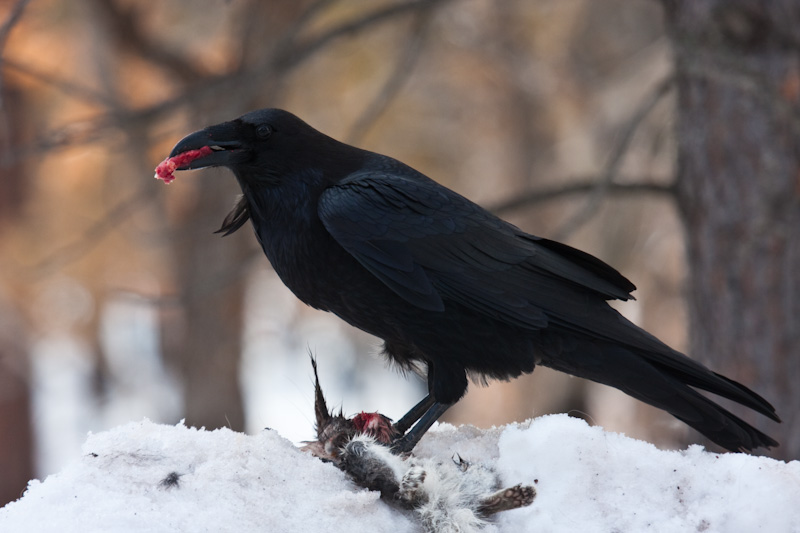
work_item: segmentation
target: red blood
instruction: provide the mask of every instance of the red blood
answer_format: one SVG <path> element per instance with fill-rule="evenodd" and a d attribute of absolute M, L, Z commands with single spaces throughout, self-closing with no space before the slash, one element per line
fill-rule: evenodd
<path fill-rule="evenodd" d="M 188 164 L 194 160 L 212 153 L 212 149 L 207 146 L 204 146 L 199 149 L 187 151 L 166 159 L 159 164 L 156 168 L 154 177 L 157 179 L 162 179 L 165 183 L 169 184 L 175 179 L 174 172 L 180 167 Z"/>
<path fill-rule="evenodd" d="M 367 434 L 373 437 L 379 442 L 385 444 L 389 444 L 394 436 L 395 432 L 390 419 L 379 413 L 372 413 L 360 412 L 352 418 L 353 424 L 358 432 Z"/>

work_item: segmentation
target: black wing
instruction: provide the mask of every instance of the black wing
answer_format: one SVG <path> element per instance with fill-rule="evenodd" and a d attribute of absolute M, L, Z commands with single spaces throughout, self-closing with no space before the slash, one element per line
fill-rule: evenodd
<path fill-rule="evenodd" d="M 547 326 L 551 316 L 567 317 L 589 313 L 594 303 L 609 299 L 630 299 L 635 286 L 615 270 L 598 259 L 565 245 L 527 234 L 459 195 L 420 175 L 407 176 L 376 172 L 359 172 L 326 190 L 320 198 L 318 213 L 328 232 L 370 272 L 407 301 L 423 309 L 440 311 L 445 309 L 444 300 L 451 300 L 475 311 L 525 328 L 538 329 Z"/>

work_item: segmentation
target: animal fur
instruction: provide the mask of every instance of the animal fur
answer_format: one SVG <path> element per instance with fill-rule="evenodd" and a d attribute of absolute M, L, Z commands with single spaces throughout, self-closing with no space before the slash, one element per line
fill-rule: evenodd
<path fill-rule="evenodd" d="M 382 499 L 392 505 L 411 511 L 418 517 L 427 533 L 470 533 L 479 531 L 487 525 L 487 518 L 499 512 L 530 505 L 537 495 L 534 486 L 518 485 L 502 489 L 498 474 L 486 465 L 469 463 L 456 455 L 451 462 L 395 455 L 386 444 L 390 443 L 391 421 L 379 413 L 361 413 L 350 419 L 329 412 L 318 380 L 316 364 L 312 357 L 315 378 L 315 407 L 318 440 L 307 443 L 305 449 L 324 460 L 332 462 L 344 471 L 359 486 L 380 492 Z"/>

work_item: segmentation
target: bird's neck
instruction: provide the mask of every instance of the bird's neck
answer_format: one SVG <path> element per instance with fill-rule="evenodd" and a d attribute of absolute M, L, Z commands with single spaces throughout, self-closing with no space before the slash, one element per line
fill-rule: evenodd
<path fill-rule="evenodd" d="M 254 231 L 263 250 L 279 277 L 302 301 L 315 307 L 321 306 L 312 300 L 321 288 L 315 286 L 314 263 L 320 256 L 325 257 L 327 248 L 335 244 L 323 226 L 317 214 L 317 204 L 324 187 L 321 174 L 293 176 L 286 180 L 278 187 L 263 186 L 256 189 L 242 183 L 242 188 L 247 200 Z M 302 281 L 311 279 L 311 283 Z"/>

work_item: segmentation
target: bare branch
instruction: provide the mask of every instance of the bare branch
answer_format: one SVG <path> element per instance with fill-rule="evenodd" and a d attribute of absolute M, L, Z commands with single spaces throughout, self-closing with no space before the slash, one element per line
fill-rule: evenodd
<path fill-rule="evenodd" d="M 81 258 L 87 253 L 100 244 L 103 238 L 109 234 L 131 216 L 155 194 L 155 189 L 148 184 L 110 208 L 106 214 L 84 231 L 76 241 L 62 246 L 54 251 L 48 256 L 31 267 L 26 269 L 25 276 L 37 280 L 47 276 L 61 268 Z"/>
<path fill-rule="evenodd" d="M 0 28 L 0 56 L 1 54 L 11 31 L 20 19 L 23 12 L 30 0 L 18 0 L 11 9 L 8 17 Z"/>
<path fill-rule="evenodd" d="M 660 82 L 634 111 L 624 128 L 618 141 L 613 148 L 603 173 L 593 189 L 584 207 L 567 220 L 555 234 L 553 238 L 557 240 L 563 240 L 594 216 L 600 207 L 603 197 L 617 177 L 626 153 L 637 130 L 647 117 L 672 88 L 674 84 L 674 78 L 670 76 Z"/>
<path fill-rule="evenodd" d="M 350 144 L 357 144 L 377 120 L 386 110 L 408 80 L 421 54 L 430 24 L 431 18 L 431 9 L 424 9 L 417 15 L 415 24 L 412 29 L 412 37 L 403 50 L 395 65 L 394 69 L 376 96 L 354 123 L 346 137 L 346 141 Z"/>
<path fill-rule="evenodd" d="M 37 70 L 29 65 L 21 63 L 11 59 L 3 59 L 3 66 L 22 75 L 27 76 L 35 80 L 52 87 L 68 95 L 85 101 L 89 103 L 98 103 L 111 108 L 113 103 L 108 96 L 92 88 L 56 76 L 50 73 Z"/>
<path fill-rule="evenodd" d="M 30 0 L 18 0 L 12 7 L 6 20 L 0 28 L 0 66 L 2 68 L 4 60 L 2 58 L 5 46 L 11 31 L 21 18 L 23 12 Z M 0 109 L 3 109 L 3 103 L 2 96 L 4 83 L 3 76 L 3 69 L 0 68 Z"/>
<path fill-rule="evenodd" d="M 71 123 L 59 128 L 47 132 L 29 144 L 16 147 L 13 152 L 6 151 L 0 155 L 0 168 L 7 168 L 26 158 L 35 157 L 48 151 L 68 146 L 74 146 L 92 143 L 107 137 L 107 131 L 121 123 L 118 115 L 109 113 L 95 119 Z"/>
<path fill-rule="evenodd" d="M 519 209 L 525 208 L 570 196 L 580 195 L 595 192 L 599 179 L 588 179 L 575 182 L 559 187 L 534 191 L 517 195 L 513 198 L 488 207 L 489 210 L 498 215 Z M 675 192 L 673 184 L 665 185 L 659 184 L 650 179 L 644 179 L 631 183 L 608 183 L 605 193 L 609 195 L 632 195 L 647 194 L 672 198 Z"/>
<path fill-rule="evenodd" d="M 289 29 L 281 37 L 277 49 L 287 49 L 295 43 L 297 37 L 305 27 L 317 17 L 325 9 L 334 4 L 338 0 L 317 0 L 305 10 Z"/>
<path fill-rule="evenodd" d="M 133 303 L 161 308 L 189 306 L 194 302 L 203 300 L 228 288 L 233 285 L 242 281 L 255 262 L 265 260 L 261 248 L 255 248 L 237 261 L 220 270 L 197 281 L 195 289 L 191 294 L 165 294 L 153 295 L 125 288 L 111 288 L 112 292 L 116 293 L 119 297 L 128 299 Z"/>
<path fill-rule="evenodd" d="M 165 47 L 157 45 L 152 39 L 146 36 L 139 22 L 139 18 L 133 7 L 124 9 L 112 0 L 93 0 L 93 3 L 108 22 L 109 32 L 121 48 L 130 50 L 148 61 L 169 71 L 171 75 L 176 76 L 187 82 L 199 80 L 206 75 L 189 61 Z"/>
<path fill-rule="evenodd" d="M 401 15 L 421 9 L 429 9 L 452 0 L 415 0 L 399 2 L 376 10 L 352 21 L 346 22 L 299 46 L 291 53 L 280 59 L 276 64 L 279 70 L 288 70 L 297 65 L 333 41 L 341 37 L 358 33 L 369 27 Z"/>

